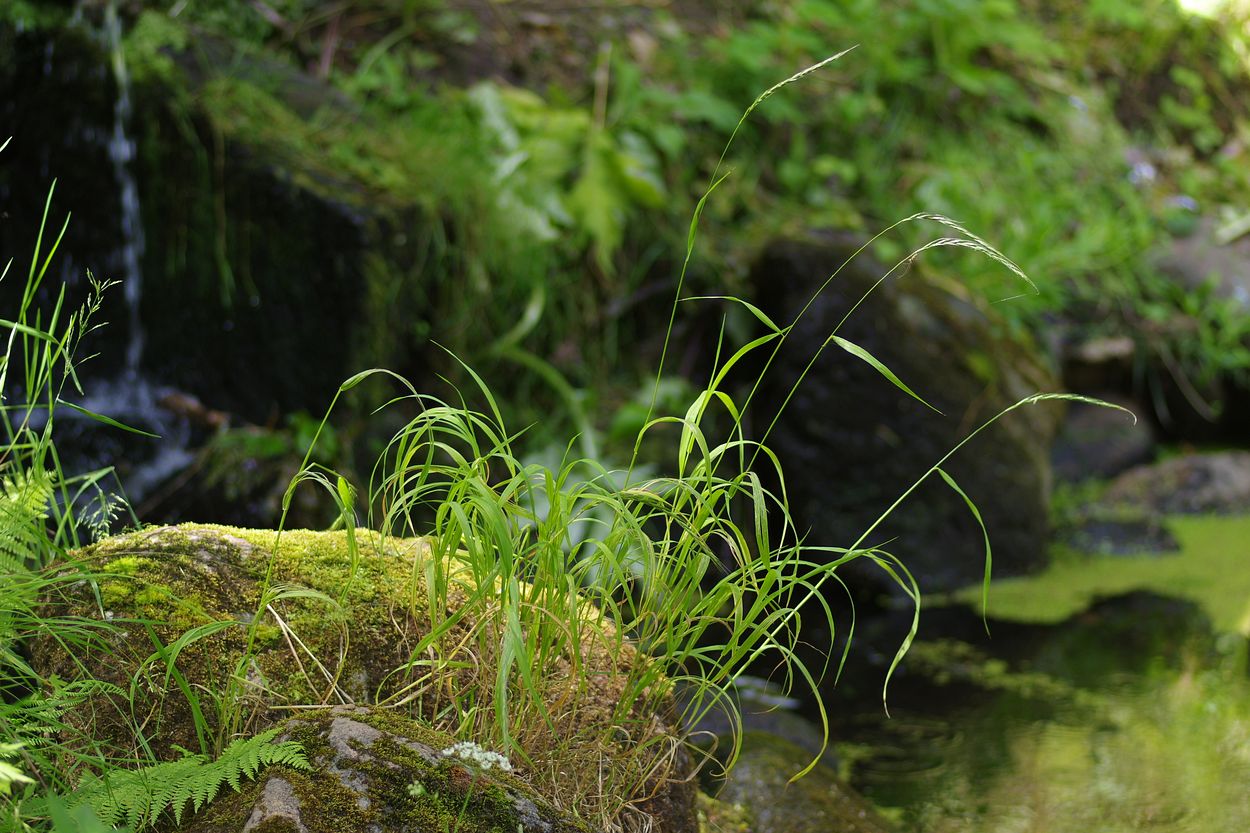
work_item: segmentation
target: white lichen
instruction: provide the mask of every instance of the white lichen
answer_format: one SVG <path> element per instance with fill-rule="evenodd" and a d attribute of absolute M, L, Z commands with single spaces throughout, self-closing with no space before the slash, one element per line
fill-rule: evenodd
<path fill-rule="evenodd" d="M 513 772 L 513 766 L 507 758 L 499 753 L 487 750 L 472 741 L 465 741 L 454 744 L 440 752 L 444 756 L 454 756 L 475 763 L 483 769 L 489 769 L 496 767 L 506 772 Z"/>

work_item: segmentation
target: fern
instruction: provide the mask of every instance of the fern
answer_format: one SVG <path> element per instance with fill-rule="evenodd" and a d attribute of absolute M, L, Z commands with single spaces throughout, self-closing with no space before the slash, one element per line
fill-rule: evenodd
<path fill-rule="evenodd" d="M 28 471 L 18 470 L 0 480 L 0 575 L 22 574 L 37 566 L 41 555 L 50 544 L 43 523 L 48 516 L 48 504 L 52 497 L 54 485 L 53 476 L 47 471 L 37 468 Z"/>
<path fill-rule="evenodd" d="M 42 469 L 36 468 L 28 471 L 18 469 L 0 480 L 0 681 L 8 680 L 8 668 L 26 669 L 15 642 L 16 620 L 34 604 L 41 581 L 34 572 L 39 566 L 50 544 L 45 528 L 48 506 L 53 494 L 53 476 Z"/>
<path fill-rule="evenodd" d="M 15 743 L 0 743 L 0 795 L 9 796 L 13 785 L 18 785 L 34 783 L 32 778 L 28 776 L 15 764 L 11 763 L 9 759 L 16 757 L 21 751 L 23 745 Z"/>
<path fill-rule="evenodd" d="M 0 702 L 0 744 L 7 741 L 18 743 L 29 749 L 48 745 L 52 737 L 71 730 L 60 718 L 67 712 L 98 696 L 126 697 L 123 690 L 108 682 L 88 679 L 66 682 L 54 678 L 45 682 L 49 690 L 45 692 L 36 692 L 11 702 Z"/>
<path fill-rule="evenodd" d="M 157 764 L 137 770 L 110 772 L 103 780 L 92 776 L 81 782 L 77 791 L 79 805 L 90 805 L 107 824 L 125 823 L 138 830 L 153 826 L 162 813 L 172 810 L 176 824 L 180 822 L 189 801 L 196 813 L 216 797 L 223 783 L 228 783 L 236 792 L 240 791 L 243 776 L 253 780 L 263 767 L 275 764 L 306 770 L 310 768 L 302 747 L 296 742 L 273 742 L 279 729 L 273 729 L 253 737 L 232 742 L 215 761 L 210 762 L 202 755 L 187 753 L 179 760 Z"/>

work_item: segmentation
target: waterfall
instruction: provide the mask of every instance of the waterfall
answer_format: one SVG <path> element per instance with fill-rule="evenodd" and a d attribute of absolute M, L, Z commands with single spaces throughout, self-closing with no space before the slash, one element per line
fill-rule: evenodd
<path fill-rule="evenodd" d="M 157 439 L 128 434 L 67 413 L 63 420 L 71 445 L 78 453 L 77 466 L 91 468 L 114 466 L 128 499 L 136 503 L 193 461 L 191 428 L 186 419 L 172 412 L 163 402 L 173 392 L 154 384 L 141 373 L 145 336 L 140 311 L 143 288 L 142 260 L 146 249 L 138 186 L 134 169 L 138 146 L 129 133 L 134 115 L 130 78 L 125 59 L 122 24 L 115 0 L 110 0 L 105 9 L 102 29 L 94 32 L 106 49 L 116 89 L 111 132 L 102 134 L 118 188 L 120 235 L 110 278 L 120 278 L 127 311 L 128 334 L 123 371 L 116 377 L 88 379 L 82 407 L 113 418 L 127 425 L 155 435 Z M 84 24 L 81 2 L 74 19 Z"/>
<path fill-rule="evenodd" d="M 132 167 L 136 154 L 136 144 L 126 131 L 133 114 L 130 84 L 122 43 L 121 25 L 115 2 L 109 2 L 105 15 L 105 32 L 110 52 L 112 68 L 117 88 L 112 135 L 108 144 L 108 153 L 113 165 L 119 188 L 120 198 L 122 241 L 121 253 L 123 290 L 128 309 L 129 338 L 125 358 L 125 376 L 132 380 L 137 380 L 144 347 L 144 335 L 139 309 L 142 293 L 142 260 L 145 244 L 137 185 Z"/>

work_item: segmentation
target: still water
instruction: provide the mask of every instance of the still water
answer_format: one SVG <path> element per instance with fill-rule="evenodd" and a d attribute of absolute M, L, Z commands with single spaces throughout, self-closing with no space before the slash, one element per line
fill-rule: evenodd
<path fill-rule="evenodd" d="M 990 622 L 993 638 L 976 633 L 982 623 L 967 611 L 939 611 L 921 631 L 930 638 L 916 643 L 903 674 L 890 686 L 890 719 L 878 708 L 855 708 L 837 725 L 844 774 L 904 831 L 919 833 L 1086 833 L 1250 831 L 1250 691 L 1246 671 L 1246 640 L 1237 634 L 1215 634 L 1197 605 L 1140 591 L 1104 601 L 1058 625 L 1034 626 Z"/>

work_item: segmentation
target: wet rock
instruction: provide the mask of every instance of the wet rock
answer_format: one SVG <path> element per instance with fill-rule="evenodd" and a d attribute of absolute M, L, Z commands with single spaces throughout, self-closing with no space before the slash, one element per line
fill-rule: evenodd
<path fill-rule="evenodd" d="M 768 442 L 784 464 L 790 506 L 796 525 L 812 542 L 848 546 L 923 473 L 979 425 L 1025 396 L 1059 387 L 1053 373 L 1043 365 L 1036 349 L 1003 334 L 990 310 L 957 285 L 914 271 L 883 283 L 855 312 L 838 334 L 868 351 L 945 415 L 939 415 L 902 393 L 868 364 L 830 345 L 825 349 L 782 414 Z M 1047 451 L 1062 412 L 1053 402 L 1021 408 L 990 427 L 951 460 L 945 468 L 978 506 L 993 541 L 995 571 L 1001 575 L 1019 574 L 1046 564 L 1047 514 L 1051 474 Z M 935 476 L 914 493 L 898 513 L 871 534 L 872 543 L 898 538 L 891 546 L 927 591 L 953 588 L 979 580 L 983 570 L 983 534 L 963 500 Z M 753 273 L 757 304 L 782 326 L 791 321 L 815 289 L 854 252 L 859 240 L 845 235 L 774 243 L 759 260 Z M 757 403 L 781 403 L 813 354 L 820 350 L 839 321 L 888 268 L 862 254 L 840 272 L 795 327 L 757 396 Z M 765 427 L 771 412 L 753 416 Z"/>
<path fill-rule="evenodd" d="M 1108 504 L 1133 506 L 1160 514 L 1230 514 L 1250 511 L 1250 452 L 1232 451 L 1215 453 L 1184 455 L 1147 466 L 1140 466 L 1122 474 L 1108 487 L 1103 500 Z"/>
<path fill-rule="evenodd" d="M 729 694 L 734 699 L 743 731 L 765 733 L 797 745 L 809 755 L 809 759 L 819 756 L 823 763 L 831 768 L 837 768 L 837 757 L 824 741 L 821 728 L 794 711 L 800 705 L 799 701 L 784 695 L 779 686 L 767 680 L 741 675 L 735 679 Z M 726 704 L 717 702 L 690 727 L 695 744 L 722 756 L 732 743 L 735 721 Z"/>
<path fill-rule="evenodd" d="M 1136 421 L 1122 411 L 1079 402 L 1070 404 L 1051 451 L 1052 468 L 1057 478 L 1069 482 L 1110 478 L 1136 465 L 1149 462 L 1155 455 L 1155 441 L 1153 428 L 1144 418 L 1145 410 L 1139 404 L 1109 396 L 1096 397 L 1124 406 L 1139 417 Z"/>
<path fill-rule="evenodd" d="M 888 833 L 892 828 L 876 813 L 868 802 L 839 780 L 830 768 L 820 763 L 808 774 L 794 783 L 786 782 L 810 762 L 811 756 L 797 744 L 762 732 L 749 732 L 744 735 L 742 752 L 734 767 L 730 770 L 718 799 L 723 802 L 741 805 L 750 819 L 752 833 Z"/>
<path fill-rule="evenodd" d="M 342 380 L 362 366 L 378 363 L 353 354 L 353 347 L 372 335 L 364 311 L 369 263 L 388 246 L 381 212 L 364 212 L 365 198 L 339 180 L 317 189 L 296 160 L 276 159 L 260 141 L 231 137 L 201 107 L 186 78 L 133 78 L 133 115 L 126 134 L 136 145 L 128 168 L 134 176 L 145 244 L 140 261 L 143 283 L 135 299 L 124 299 L 121 288 L 105 295 L 104 317 L 112 322 L 90 336 L 94 380 L 120 373 L 128 345 L 141 331 L 146 341 L 139 369 L 156 384 L 167 384 L 263 425 L 275 412 L 322 411 Z M 118 88 L 103 39 L 86 25 L 20 31 L 0 20 L 0 123 L 22 126 L 3 154 L 0 181 L 5 222 L 0 223 L 0 252 L 28 252 L 35 240 L 50 182 L 58 181 L 49 227 L 73 214 L 40 300 L 51 304 L 60 285 L 67 285 L 65 310 L 77 309 L 88 293 L 87 270 L 102 279 L 125 280 L 127 292 L 139 285 L 127 269 L 124 253 L 136 236 L 122 224 L 121 192 L 109 147 L 115 128 Z M 274 89 L 299 110 L 297 74 L 288 68 Z M 0 300 L 13 309 L 16 281 L 0 284 Z M 239 69 L 235 72 L 268 73 L 268 65 Z"/>
<path fill-rule="evenodd" d="M 523 782 L 488 760 L 443 753 L 455 743 L 451 737 L 386 710 L 340 707 L 285 721 L 279 740 L 301 742 L 312 768 L 306 772 L 274 766 L 238 794 L 228 792 L 177 829 L 181 833 L 285 831 L 315 833 L 346 830 L 379 833 L 455 830 L 465 833 L 590 833 L 590 826 L 558 811 Z"/>

